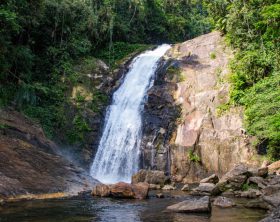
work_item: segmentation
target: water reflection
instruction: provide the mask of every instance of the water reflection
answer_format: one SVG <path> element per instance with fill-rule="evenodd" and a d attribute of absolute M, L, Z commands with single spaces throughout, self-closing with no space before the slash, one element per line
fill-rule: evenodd
<path fill-rule="evenodd" d="M 152 198 L 148 200 L 141 201 L 133 200 L 122 200 L 91 198 L 92 197 L 82 198 L 74 198 L 70 199 L 37 201 L 30 201 L 18 203 L 13 203 L 0 208 L 0 222 L 163 222 L 225 222 L 256 222 L 263 218 L 265 213 L 264 211 L 254 209 L 254 210 L 244 208 L 242 201 L 237 203 L 237 207 L 228 209 L 222 209 L 214 207 L 212 210 L 212 215 L 208 214 L 197 215 L 183 214 L 165 212 L 166 207 L 183 199 L 193 198 L 194 197 L 186 197 L 160 199 Z"/>

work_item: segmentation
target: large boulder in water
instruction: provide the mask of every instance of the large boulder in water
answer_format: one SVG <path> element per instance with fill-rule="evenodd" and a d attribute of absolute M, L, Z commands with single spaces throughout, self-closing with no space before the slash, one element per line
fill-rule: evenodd
<path fill-rule="evenodd" d="M 140 182 L 144 182 L 150 184 L 158 184 L 162 186 L 163 186 L 166 180 L 166 177 L 163 171 L 153 170 L 155 171 L 145 170 L 140 170 L 140 171 L 132 176 L 132 184 L 138 183 Z"/>
<path fill-rule="evenodd" d="M 129 198 L 133 199 L 134 197 L 134 193 L 132 187 L 132 185 L 127 183 L 121 182 L 111 185 L 110 189 L 111 193 L 112 196 L 118 198 Z"/>
<path fill-rule="evenodd" d="M 95 196 L 105 197 L 109 197 L 111 193 L 110 188 L 110 186 L 103 184 L 99 184 L 95 186 L 92 191 L 92 195 Z"/>
<path fill-rule="evenodd" d="M 207 196 L 206 196 L 199 199 L 187 200 L 167 207 L 167 211 L 172 211 L 180 213 L 196 213 L 200 212 L 202 213 L 206 212 L 210 212 L 211 210 L 210 198 Z"/>
<path fill-rule="evenodd" d="M 149 189 L 149 184 L 147 183 L 143 183 L 143 182 L 135 184 L 131 184 L 123 182 L 121 182 L 114 184 L 110 185 L 100 184 L 97 185 L 93 188 L 92 193 L 93 196 L 106 197 L 122 198 L 127 199 L 143 199 L 147 198 Z"/>

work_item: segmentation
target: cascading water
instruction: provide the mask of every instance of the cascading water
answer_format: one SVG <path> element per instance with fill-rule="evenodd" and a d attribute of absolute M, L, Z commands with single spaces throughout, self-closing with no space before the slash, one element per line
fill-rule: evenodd
<path fill-rule="evenodd" d="M 145 52 L 134 59 L 126 76 L 123 83 L 115 93 L 114 92 L 112 103 L 109 107 L 106 114 L 105 127 L 99 145 L 98 150 L 91 168 L 91 176 L 104 183 L 113 183 L 121 181 L 130 182 L 132 174 L 138 171 L 139 155 L 140 153 L 139 148 L 141 140 L 142 125 L 141 112 L 143 109 L 143 102 L 148 89 L 152 86 L 154 74 L 159 60 L 171 46 L 167 45 L 162 45 L 154 50 Z"/>

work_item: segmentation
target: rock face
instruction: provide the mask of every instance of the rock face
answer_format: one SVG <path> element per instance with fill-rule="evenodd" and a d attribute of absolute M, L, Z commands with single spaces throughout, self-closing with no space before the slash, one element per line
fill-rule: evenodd
<path fill-rule="evenodd" d="M 140 170 L 140 171 L 132 176 L 132 184 L 138 183 L 140 182 L 144 182 L 150 184 L 158 185 L 162 186 L 164 185 L 167 178 L 166 177 L 163 171 L 159 171 L 155 170 L 156 171 L 144 170 Z"/>
<path fill-rule="evenodd" d="M 215 185 L 211 183 L 200 183 L 198 187 L 194 189 L 191 193 L 193 195 L 198 195 L 202 196 L 206 195 L 210 195 L 212 194 L 215 187 Z"/>
<path fill-rule="evenodd" d="M 212 174 L 212 175 L 208 177 L 201 180 L 200 183 L 211 183 L 215 184 L 219 182 L 219 179 L 217 175 L 216 174 Z"/>
<path fill-rule="evenodd" d="M 209 197 L 206 196 L 199 199 L 193 200 L 187 200 L 167 207 L 167 211 L 172 211 L 180 213 L 197 213 L 210 212 L 211 210 L 210 200 Z"/>
<path fill-rule="evenodd" d="M 55 153 L 58 148 L 56 144 L 46 138 L 41 128 L 21 114 L 12 110 L 7 109 L 0 111 L 0 123 L 1 127 L 0 132 L 0 198 L 7 198 L 27 194 L 37 194 L 62 192 L 77 193 L 84 190 L 87 190 L 96 183 L 96 182 L 91 179 L 87 172 Z"/>
<path fill-rule="evenodd" d="M 272 214 L 271 214 L 267 217 L 260 221 L 261 222 L 280 222 L 280 207 L 278 207 L 278 208 L 274 210 Z"/>
<path fill-rule="evenodd" d="M 233 54 L 226 47 L 219 32 L 214 32 L 174 46 L 167 54 L 158 72 L 153 86 L 149 92 L 143 116 L 143 129 L 144 127 L 142 146 L 142 168 L 162 170 L 170 174 L 178 182 L 188 183 L 197 182 L 213 173 L 221 176 L 231 169 L 236 163 L 243 163 L 254 166 L 260 165 L 255 150 L 250 144 L 251 138 L 247 136 L 242 124 L 243 120 L 243 112 L 241 108 L 228 108 L 227 112 L 222 111 L 229 100 L 229 90 L 230 86 L 226 79 L 228 72 L 228 63 Z"/>
<path fill-rule="evenodd" d="M 140 183 L 132 184 L 121 182 L 118 183 L 110 185 L 100 184 L 97 185 L 93 188 L 92 193 L 93 196 L 106 197 L 122 198 L 127 199 L 145 199 L 148 197 L 149 185 L 148 183 Z"/>

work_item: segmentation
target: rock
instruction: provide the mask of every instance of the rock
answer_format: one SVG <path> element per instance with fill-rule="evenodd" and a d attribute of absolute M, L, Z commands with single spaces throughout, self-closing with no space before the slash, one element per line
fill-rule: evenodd
<path fill-rule="evenodd" d="M 140 182 L 141 183 L 133 184 L 132 185 L 132 189 L 134 193 L 134 198 L 137 199 L 146 199 L 148 197 L 149 185 L 150 184 L 146 183 Z"/>
<path fill-rule="evenodd" d="M 189 191 L 190 189 L 189 185 L 187 184 L 185 184 L 182 188 L 181 190 L 184 191 Z"/>
<path fill-rule="evenodd" d="M 227 208 L 232 207 L 236 205 L 234 201 L 230 199 L 225 197 L 220 196 L 218 197 L 214 200 L 213 205 L 216 206 L 223 208 Z"/>
<path fill-rule="evenodd" d="M 219 179 L 217 175 L 216 174 L 212 174 L 212 175 L 208 177 L 201 180 L 200 183 L 211 183 L 215 184 L 219 182 Z"/>
<path fill-rule="evenodd" d="M 132 187 L 132 185 L 127 183 L 121 182 L 114 184 L 110 186 L 111 195 L 116 198 L 124 198 L 133 199 L 135 195 L 134 194 Z"/>
<path fill-rule="evenodd" d="M 256 208 L 268 210 L 271 209 L 270 205 L 267 203 L 262 199 L 254 199 L 256 200 L 252 200 L 246 203 L 245 207 L 248 208 Z"/>
<path fill-rule="evenodd" d="M 259 222 L 280 222 L 280 207 L 277 208 L 268 216 Z"/>
<path fill-rule="evenodd" d="M 275 184 L 277 185 L 269 185 L 267 186 L 262 190 L 263 194 L 267 196 L 280 192 L 280 184 Z"/>
<path fill-rule="evenodd" d="M 276 192 L 278 193 L 274 193 L 273 195 L 263 195 L 263 197 L 262 197 L 264 201 L 273 207 L 277 207 L 280 206 L 280 192 Z"/>
<path fill-rule="evenodd" d="M 142 183 L 132 184 L 121 182 L 111 185 L 99 184 L 94 187 L 92 191 L 92 196 L 109 197 L 121 198 L 130 199 L 146 199 L 148 195 L 149 188 L 149 184 L 147 183 Z"/>
<path fill-rule="evenodd" d="M 166 185 L 161 189 L 164 190 L 174 190 L 177 188 L 171 185 Z"/>
<path fill-rule="evenodd" d="M 152 190 L 157 190 L 161 189 L 161 186 L 156 184 L 149 184 L 149 189 Z"/>
<path fill-rule="evenodd" d="M 259 190 L 253 189 L 249 189 L 249 190 L 241 192 L 237 194 L 239 196 L 240 194 L 240 197 L 247 198 L 256 198 L 260 196 L 261 196 L 261 192 Z"/>
<path fill-rule="evenodd" d="M 272 173 L 277 173 L 280 169 L 280 160 L 278 161 L 277 161 L 269 165 L 268 168 L 269 173 L 274 174 Z"/>
<path fill-rule="evenodd" d="M 132 184 L 141 182 L 145 182 L 149 184 L 157 184 L 163 186 L 166 180 L 166 177 L 163 171 L 159 171 L 155 170 L 154 171 L 144 170 L 140 170 L 140 171 L 132 176 Z"/>
<path fill-rule="evenodd" d="M 103 184 L 100 184 L 96 185 L 93 189 L 91 194 L 94 196 L 107 197 L 109 197 L 111 193 L 110 191 L 110 187 L 107 185 Z"/>
<path fill-rule="evenodd" d="M 215 184 L 211 183 L 200 183 L 199 185 L 195 190 L 199 192 L 204 192 L 209 193 L 211 194 L 215 187 Z"/>
<path fill-rule="evenodd" d="M 155 197 L 160 198 L 164 198 L 164 194 L 160 193 L 159 193 L 155 195 L 157 196 Z"/>
<path fill-rule="evenodd" d="M 35 199 L 37 194 L 49 194 L 65 192 L 73 194 L 77 194 L 82 191 L 89 190 L 99 182 L 91 178 L 88 171 L 75 165 L 75 161 L 66 159 L 67 155 L 57 155 L 62 149 L 46 137 L 41 127 L 22 114 L 11 109 L 7 108 L 5 109 L 0 109 L 0 125 L 5 127 L 0 127 L 0 198 L 18 197 L 27 194 L 33 195 Z"/>
<path fill-rule="evenodd" d="M 210 198 L 207 196 L 206 196 L 199 199 L 188 200 L 172 205 L 167 207 L 167 211 L 172 211 L 180 213 L 199 213 L 210 212 L 211 208 L 210 202 Z"/>
<path fill-rule="evenodd" d="M 258 176 L 261 177 L 266 177 L 268 174 L 268 167 L 262 167 L 258 169 Z"/>
<path fill-rule="evenodd" d="M 258 187 L 262 189 L 266 187 L 264 179 L 261 177 L 259 177 L 255 176 L 257 177 L 252 177 L 248 178 L 247 183 L 250 184 L 254 184 L 258 186 Z"/>
<path fill-rule="evenodd" d="M 213 195 L 217 195 L 225 191 L 230 189 L 234 191 L 236 190 L 240 190 L 243 184 L 244 184 L 248 177 L 252 175 L 252 174 L 248 169 L 248 167 L 243 164 L 240 164 L 236 166 L 222 177 L 221 179 L 216 185 L 213 191 Z"/>

